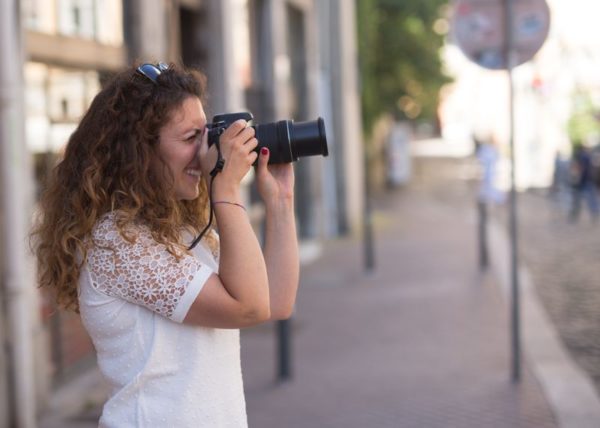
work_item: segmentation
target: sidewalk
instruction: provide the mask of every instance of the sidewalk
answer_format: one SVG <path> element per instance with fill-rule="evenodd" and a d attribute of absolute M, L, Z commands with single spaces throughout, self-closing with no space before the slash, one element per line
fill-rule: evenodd
<path fill-rule="evenodd" d="M 554 357 L 565 352 L 547 347 L 546 340 L 553 332 L 531 335 L 527 325 L 550 324 L 531 317 L 532 309 L 524 304 L 522 382 L 514 385 L 510 379 L 509 310 L 504 291 L 506 276 L 492 254 L 495 269 L 483 274 L 478 271 L 477 228 L 471 189 L 457 178 L 456 163 L 449 167 L 434 162 L 415 165 L 415 178 L 408 189 L 387 193 L 376 202 L 374 212 L 376 269 L 369 275 L 363 269 L 363 246 L 359 240 L 348 238 L 327 242 L 315 262 L 303 266 L 296 312 L 293 319 L 293 380 L 278 384 L 275 379 L 276 356 L 274 323 L 242 331 L 242 359 L 250 428 L 372 428 L 451 427 L 470 428 L 559 427 L 592 427 L 598 416 L 597 400 L 579 387 L 572 370 L 567 370 Z M 40 428 L 85 428 L 95 426 L 104 392 L 95 370 L 54 397 L 54 406 L 40 422 Z M 84 396 L 87 404 L 80 411 L 74 410 Z M 491 248 L 492 253 L 507 254 L 506 249 Z M 495 227 L 490 240 L 502 233 Z"/>
<path fill-rule="evenodd" d="M 450 190 L 417 185 L 403 191 L 389 194 L 376 210 L 376 271 L 369 275 L 364 273 L 362 246 L 358 240 L 342 240 L 326 244 L 318 261 L 302 269 L 300 291 L 293 323 L 293 381 L 280 384 L 275 383 L 275 333 L 272 326 L 246 330 L 242 336 L 242 354 L 250 426 L 258 428 L 363 427 L 556 427 L 556 420 L 541 388 L 524 358 L 521 384 L 510 382 L 510 361 L 508 307 L 494 274 L 480 274 L 477 269 L 476 228 L 473 206 L 458 202 Z"/>

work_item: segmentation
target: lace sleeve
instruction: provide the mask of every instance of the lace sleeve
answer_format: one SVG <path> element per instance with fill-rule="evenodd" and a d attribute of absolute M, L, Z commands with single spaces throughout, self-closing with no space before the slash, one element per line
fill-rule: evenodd
<path fill-rule="evenodd" d="M 92 287 L 109 296 L 121 298 L 135 304 L 141 305 L 176 322 L 182 322 L 194 300 L 213 271 L 193 255 L 184 254 L 179 261 L 162 245 L 155 241 L 148 230 L 140 226 L 130 227 L 136 238 L 133 243 L 127 242 L 115 227 L 114 214 L 109 214 L 106 218 L 99 222 L 92 234 L 93 238 L 91 247 L 88 251 L 87 261 Z"/>

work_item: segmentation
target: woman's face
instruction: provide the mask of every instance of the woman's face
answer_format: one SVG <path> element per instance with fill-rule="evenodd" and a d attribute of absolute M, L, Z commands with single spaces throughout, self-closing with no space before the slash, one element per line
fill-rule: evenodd
<path fill-rule="evenodd" d="M 201 174 L 198 152 L 206 125 L 206 116 L 199 98 L 190 96 L 174 111 L 170 120 L 160 131 L 159 154 L 173 176 L 175 195 L 180 200 L 193 200 L 199 196 L 199 185 Z M 163 165 L 157 161 L 154 167 L 163 169 Z"/>

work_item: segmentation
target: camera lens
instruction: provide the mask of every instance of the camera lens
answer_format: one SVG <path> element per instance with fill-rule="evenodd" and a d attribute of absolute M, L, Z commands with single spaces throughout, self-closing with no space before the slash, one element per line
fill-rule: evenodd
<path fill-rule="evenodd" d="M 292 120 L 284 120 L 274 123 L 255 125 L 256 137 L 259 142 L 258 151 L 262 147 L 267 147 L 271 153 L 269 163 L 287 163 L 298 160 L 301 157 L 320 155 L 327 156 L 328 150 L 324 122 L 320 116 L 317 120 L 311 121 L 294 123 Z"/>

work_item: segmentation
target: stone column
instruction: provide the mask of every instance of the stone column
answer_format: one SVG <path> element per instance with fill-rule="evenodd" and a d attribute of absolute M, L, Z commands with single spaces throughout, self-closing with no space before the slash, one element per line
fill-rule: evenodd
<path fill-rule="evenodd" d="M 234 13 L 245 13 L 231 0 L 207 0 L 208 21 L 212 27 L 209 33 L 208 55 L 210 59 L 207 72 L 208 76 L 208 85 L 210 101 L 210 108 L 214 114 L 238 111 L 245 108 L 244 94 L 240 79 L 236 72 L 236 67 L 234 58 L 235 52 L 239 47 L 235 46 L 233 34 L 235 24 Z"/>
<path fill-rule="evenodd" d="M 170 38 L 168 33 L 169 9 L 168 4 L 163 0 L 124 0 L 123 4 L 125 25 L 124 27 L 126 43 L 128 47 L 129 62 L 137 60 L 145 62 L 153 62 L 168 59 L 169 42 Z"/>
<path fill-rule="evenodd" d="M 358 73 L 357 33 L 354 1 L 333 0 L 324 3 L 319 2 L 321 20 L 320 25 L 320 42 L 322 53 L 323 86 L 331 91 L 331 119 L 333 140 L 330 144 L 334 157 L 338 211 L 339 233 L 356 232 L 361 223 L 364 194 L 364 155 L 362 135 L 360 96 Z"/>
<path fill-rule="evenodd" d="M 35 427 L 36 406 L 34 365 L 33 324 L 35 281 L 31 269 L 31 257 L 27 247 L 27 242 L 33 190 L 33 177 L 30 159 L 25 142 L 24 108 L 23 56 L 21 17 L 19 2 L 15 0 L 0 1 L 0 172 L 2 220 L 1 226 L 2 242 L 2 293 L 5 297 L 9 340 L 10 392 L 2 397 L 10 397 L 4 407 L 12 408 L 12 416 L 11 425 L 20 428 Z"/>

